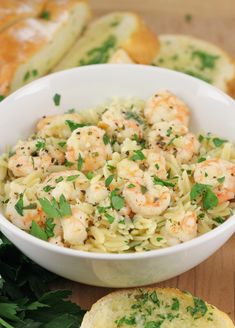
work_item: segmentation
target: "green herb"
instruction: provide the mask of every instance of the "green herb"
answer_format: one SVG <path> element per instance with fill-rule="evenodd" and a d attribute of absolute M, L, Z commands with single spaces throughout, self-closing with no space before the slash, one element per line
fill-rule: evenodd
<path fill-rule="evenodd" d="M 202 199 L 203 207 L 207 210 L 211 209 L 216 206 L 218 205 L 218 198 L 214 192 L 212 191 L 212 187 L 209 185 L 196 183 L 192 188 L 190 194 L 191 201 L 195 201 L 198 197 L 202 197 Z"/>
<path fill-rule="evenodd" d="M 218 178 L 217 181 L 222 184 L 225 180 L 225 176 Z"/>
<path fill-rule="evenodd" d="M 107 213 L 104 214 L 104 215 L 106 219 L 107 219 L 110 224 L 112 224 L 114 222 L 115 218 L 109 214 Z"/>
<path fill-rule="evenodd" d="M 117 325 L 117 327 L 120 327 L 125 324 L 126 325 L 131 326 L 136 325 L 136 320 L 134 316 L 130 316 L 129 318 L 125 316 L 120 319 L 115 321 L 115 322 Z"/>
<path fill-rule="evenodd" d="M 159 164 L 155 164 L 156 169 L 159 170 L 160 166 L 159 168 Z"/>
<path fill-rule="evenodd" d="M 45 224 L 45 232 L 47 236 L 47 238 L 53 237 L 54 235 L 54 229 L 56 225 L 55 223 L 54 225 L 54 221 L 53 218 L 47 218 Z"/>
<path fill-rule="evenodd" d="M 30 234 L 36 237 L 45 241 L 47 241 L 48 238 L 46 233 L 33 219 L 31 227 Z"/>
<path fill-rule="evenodd" d="M 134 150 L 134 154 L 135 153 L 131 158 L 131 160 L 135 161 L 138 160 L 144 160 L 146 158 L 141 150 Z"/>
<path fill-rule="evenodd" d="M 46 144 L 44 140 L 38 140 L 36 144 L 36 147 L 37 151 L 45 149 L 45 146 Z"/>
<path fill-rule="evenodd" d="M 136 186 L 132 183 L 128 185 L 127 188 L 134 188 Z"/>
<path fill-rule="evenodd" d="M 77 123 L 73 121 L 69 120 L 66 120 L 65 122 L 69 127 L 71 131 L 72 132 L 78 128 L 81 128 L 87 126 L 87 124 L 83 123 Z"/>
<path fill-rule="evenodd" d="M 53 99 L 55 106 L 59 106 L 60 104 L 61 99 L 61 95 L 56 93 L 53 98 Z"/>
<path fill-rule="evenodd" d="M 132 119 L 136 121 L 137 123 L 141 124 L 145 123 L 143 121 L 139 116 L 139 115 L 134 112 L 128 111 L 126 112 L 125 113 L 125 118 L 129 120 L 130 119 Z"/>
<path fill-rule="evenodd" d="M 157 294 L 155 290 L 154 292 L 152 292 L 149 296 L 153 303 L 157 305 L 159 308 L 160 306 L 160 302 L 157 296 Z"/>
<path fill-rule="evenodd" d="M 190 14 L 186 14 L 185 17 L 185 21 L 188 22 L 188 23 L 192 21 L 192 15 Z"/>
<path fill-rule="evenodd" d="M 179 300 L 177 298 L 173 298 L 172 300 L 173 302 L 171 308 L 171 310 L 178 311 L 180 306 Z"/>
<path fill-rule="evenodd" d="M 54 189 L 55 189 L 55 187 L 48 185 L 46 186 L 42 189 L 46 192 L 49 192 Z"/>
<path fill-rule="evenodd" d="M 158 237 L 155 239 L 159 242 L 163 240 L 163 237 Z"/>
<path fill-rule="evenodd" d="M 62 142 L 58 142 L 58 145 L 62 148 L 64 148 L 66 145 L 66 141 L 60 141 Z"/>
<path fill-rule="evenodd" d="M 208 309 L 204 301 L 196 297 L 193 297 L 194 305 L 194 307 L 188 306 L 187 308 L 187 312 L 191 312 L 189 313 L 194 317 L 199 318 L 205 316 L 205 315 L 208 310 Z"/>
<path fill-rule="evenodd" d="M 30 73 L 31 72 L 27 71 L 24 76 L 23 79 L 24 83 L 25 82 L 30 78 Z"/>
<path fill-rule="evenodd" d="M 197 78 L 202 80 L 208 83 L 212 83 L 213 82 L 212 79 L 209 78 L 197 72 L 187 69 L 182 71 L 184 72 L 184 73 Z"/>
<path fill-rule="evenodd" d="M 108 163 L 107 167 L 109 171 L 113 171 L 117 168 L 113 166 L 109 164 Z"/>
<path fill-rule="evenodd" d="M 0 233 L 0 322 L 0 326 L 6 328 L 79 328 L 84 314 L 80 307 L 66 299 L 71 295 L 71 291 L 59 290 L 50 291 L 48 284 L 55 283 L 58 277 L 39 266 L 25 256 Z"/>
<path fill-rule="evenodd" d="M 112 50 L 115 50 L 116 45 L 117 41 L 116 37 L 112 35 L 110 35 L 103 43 L 100 47 L 94 48 L 88 51 L 87 54 L 87 59 L 83 59 L 79 61 L 78 65 L 88 65 L 95 64 L 106 63 L 108 60 L 110 56 Z"/>
<path fill-rule="evenodd" d="M 221 224 L 225 222 L 225 219 L 219 216 L 220 217 L 213 218 L 213 221 L 217 222 L 215 223 Z"/>
<path fill-rule="evenodd" d="M 145 328 L 160 328 L 163 322 L 163 320 L 159 320 L 161 321 L 151 321 L 146 323 L 144 327 Z"/>
<path fill-rule="evenodd" d="M 118 195 L 117 196 L 116 190 L 115 190 L 111 192 L 111 194 L 110 198 L 112 207 L 116 210 L 119 210 L 124 207 L 125 201 L 124 203 L 124 198 Z"/>
<path fill-rule="evenodd" d="M 199 142 L 202 142 L 205 138 L 205 137 L 201 135 L 200 134 L 198 138 Z"/>
<path fill-rule="evenodd" d="M 80 175 L 78 174 L 76 175 L 74 175 L 68 176 L 66 180 L 69 181 L 73 181 L 77 179 Z"/>
<path fill-rule="evenodd" d="M 112 27 L 116 27 L 120 22 L 120 20 L 116 20 L 114 21 L 109 25 Z"/>
<path fill-rule="evenodd" d="M 66 167 L 70 167 L 74 165 L 75 164 L 71 162 L 66 159 L 65 161 L 65 165 Z"/>
<path fill-rule="evenodd" d="M 76 110 L 73 108 L 71 109 L 70 109 L 65 112 L 66 114 L 70 114 L 75 113 Z"/>
<path fill-rule="evenodd" d="M 169 127 L 167 130 L 166 136 L 168 136 L 169 137 L 172 133 L 172 127 Z"/>
<path fill-rule="evenodd" d="M 79 157 L 77 161 L 77 169 L 80 171 L 82 167 L 83 163 L 83 159 L 80 153 L 79 152 Z"/>
<path fill-rule="evenodd" d="M 97 206 L 97 209 L 100 214 L 105 213 L 107 208 L 105 207 Z"/>
<path fill-rule="evenodd" d="M 205 157 L 202 157 L 198 159 L 198 163 L 200 163 L 207 160 L 206 159 Z"/>
<path fill-rule="evenodd" d="M 105 186 L 108 187 L 109 187 L 109 186 L 112 182 L 114 178 L 114 175 L 111 175 L 108 177 L 107 178 L 105 181 Z"/>
<path fill-rule="evenodd" d="M 163 180 L 156 176 L 154 176 L 153 179 L 154 184 L 156 185 L 160 185 L 168 187 L 174 187 L 175 185 L 175 184 L 167 180 Z"/>
<path fill-rule="evenodd" d="M 92 172 L 88 172 L 86 176 L 90 181 L 94 176 L 94 173 Z"/>
<path fill-rule="evenodd" d="M 61 176 L 54 181 L 57 183 L 59 183 L 63 181 L 64 180 L 62 176 Z"/>
<path fill-rule="evenodd" d="M 218 138 L 213 138 L 212 142 L 213 140 L 213 142 L 216 147 L 221 147 L 225 142 L 226 144 L 227 140 L 225 140 Z"/>
<path fill-rule="evenodd" d="M 23 216 L 23 209 L 24 205 L 23 200 L 23 194 L 21 193 L 18 201 L 17 202 L 14 207 L 18 214 L 22 216 Z"/>
<path fill-rule="evenodd" d="M 27 210 L 36 209 L 37 208 L 37 204 L 36 203 L 32 203 L 28 205 L 23 207 L 23 210 Z"/>
<path fill-rule="evenodd" d="M 206 68 L 213 69 L 215 67 L 216 59 L 217 61 L 220 57 L 216 55 L 212 55 L 203 51 L 199 50 L 197 50 L 192 52 L 192 59 L 196 58 L 195 57 L 199 58 L 200 61 L 202 66 L 201 68 L 203 69 Z"/>
<path fill-rule="evenodd" d="M 5 97 L 4 96 L 0 94 L 0 103 Z"/>
<path fill-rule="evenodd" d="M 45 20 L 49 20 L 50 18 L 50 12 L 46 10 L 42 12 L 39 17 Z"/>
<path fill-rule="evenodd" d="M 144 194 L 148 191 L 147 187 L 143 185 L 139 186 L 141 187 L 141 193 Z"/>
<path fill-rule="evenodd" d="M 39 198 L 40 206 L 41 204 L 42 209 L 49 219 L 50 218 L 55 218 L 53 219 L 59 218 L 63 218 L 63 217 L 72 215 L 72 213 L 70 205 L 66 200 L 63 194 L 62 194 L 59 199 L 59 202 L 56 201 L 54 197 L 51 202 L 48 199 L 44 198 Z"/>
<path fill-rule="evenodd" d="M 32 72 L 32 74 L 34 77 L 38 75 L 38 71 L 35 69 L 33 69 Z"/>
<path fill-rule="evenodd" d="M 105 133 L 103 136 L 103 141 L 105 145 L 109 144 L 110 143 L 110 139 L 108 135 Z"/>

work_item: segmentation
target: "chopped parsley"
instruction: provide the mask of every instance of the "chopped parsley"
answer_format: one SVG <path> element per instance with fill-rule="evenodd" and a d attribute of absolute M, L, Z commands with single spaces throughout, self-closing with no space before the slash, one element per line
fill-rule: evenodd
<path fill-rule="evenodd" d="M 30 78 L 30 73 L 31 72 L 27 71 L 24 76 L 23 79 L 24 83 L 25 82 Z"/>
<path fill-rule="evenodd" d="M 146 158 L 141 150 L 134 150 L 134 152 L 135 154 L 131 156 L 131 160 L 135 161 L 138 160 L 144 160 Z"/>
<path fill-rule="evenodd" d="M 115 218 L 109 214 L 107 213 L 104 214 L 104 215 L 106 219 L 107 219 L 110 224 L 112 224 L 114 222 Z"/>
<path fill-rule="evenodd" d="M 128 111 L 126 112 L 125 113 L 125 118 L 129 120 L 130 119 L 132 119 L 136 121 L 137 123 L 141 124 L 145 123 L 143 121 L 139 116 L 139 115 L 134 112 Z"/>
<path fill-rule="evenodd" d="M 62 148 L 64 148 L 65 147 L 67 142 L 65 141 L 60 141 L 62 142 L 58 142 L 58 145 Z"/>
<path fill-rule="evenodd" d="M 141 190 L 141 193 L 144 194 L 148 191 L 147 187 L 143 185 L 140 186 Z"/>
<path fill-rule="evenodd" d="M 173 187 L 176 185 L 168 180 L 163 180 L 156 176 L 154 176 L 153 179 L 154 184 L 156 185 L 160 185 L 168 187 Z"/>
<path fill-rule="evenodd" d="M 70 182 L 71 181 L 73 181 L 77 179 L 80 175 L 81 174 L 76 174 L 78 175 L 74 175 L 68 176 L 66 180 Z"/>
<path fill-rule="evenodd" d="M 64 195 L 62 194 L 59 199 L 59 202 L 56 201 L 54 197 L 51 202 L 46 198 L 39 198 L 40 206 L 41 204 L 42 209 L 49 219 L 50 218 L 61 218 L 72 215 L 72 213 L 70 205 L 66 200 Z"/>
<path fill-rule="evenodd" d="M 32 223 L 30 231 L 30 234 L 42 240 L 47 241 L 48 239 L 46 232 L 33 220 Z"/>
<path fill-rule="evenodd" d="M 109 144 L 110 143 L 110 139 L 108 135 L 105 133 L 103 136 L 103 141 L 105 145 Z"/>
<path fill-rule="evenodd" d="M 94 173 L 92 172 L 88 172 L 86 176 L 87 178 L 87 179 L 91 180 L 94 176 Z"/>
<path fill-rule="evenodd" d="M 4 96 L 0 94 L 0 103 L 5 97 Z"/>
<path fill-rule="evenodd" d="M 82 167 L 84 161 L 80 153 L 79 156 L 79 157 L 77 161 L 77 169 L 80 171 Z"/>
<path fill-rule="evenodd" d="M 213 69 L 215 66 L 216 61 L 221 57 L 217 55 L 212 55 L 206 52 L 199 50 L 197 50 L 192 52 L 192 59 L 197 58 L 199 59 L 201 63 L 201 67 L 202 69 L 206 68 Z"/>
<path fill-rule="evenodd" d="M 32 72 L 32 74 L 34 77 L 38 75 L 38 71 L 35 69 L 33 69 Z"/>
<path fill-rule="evenodd" d="M 193 317 L 198 318 L 205 316 L 205 315 L 208 310 L 208 309 L 204 301 L 196 297 L 193 297 L 194 305 L 194 307 L 188 306 L 187 308 L 187 312 L 191 312 L 190 313 Z"/>
<path fill-rule="evenodd" d="M 113 171 L 117 168 L 109 164 L 107 164 L 107 167 L 109 171 Z"/>
<path fill-rule="evenodd" d="M 44 140 L 38 140 L 36 144 L 36 147 L 37 151 L 45 149 L 46 143 Z"/>
<path fill-rule="evenodd" d="M 126 325 L 131 326 L 135 326 L 136 324 L 136 320 L 134 316 L 127 317 L 125 316 L 120 319 L 115 321 L 115 322 L 117 325 L 117 327 L 120 327 L 125 324 Z"/>
<path fill-rule="evenodd" d="M 84 123 L 78 123 L 70 120 L 66 120 L 65 122 L 69 127 L 71 131 L 72 132 L 78 128 L 80 128 L 88 125 Z"/>
<path fill-rule="evenodd" d="M 37 204 L 36 203 L 32 203 L 28 205 L 24 206 L 23 195 L 21 192 L 19 199 L 16 203 L 14 207 L 17 213 L 21 216 L 25 215 L 23 213 L 24 210 L 28 210 L 35 209 L 37 208 Z"/>
<path fill-rule="evenodd" d="M 74 163 L 69 161 L 66 159 L 65 161 L 65 165 L 66 167 L 70 167 L 74 165 Z"/>
<path fill-rule="evenodd" d="M 117 190 L 115 190 L 111 192 L 110 198 L 111 202 L 111 206 L 116 210 L 119 210 L 124 207 L 125 201 L 124 203 L 124 198 L 121 196 L 117 194 Z"/>
<path fill-rule="evenodd" d="M 205 157 L 201 157 L 198 159 L 198 163 L 200 163 L 207 160 L 206 159 Z"/>
<path fill-rule="evenodd" d="M 178 311 L 180 306 L 179 300 L 177 298 L 173 298 L 172 300 L 173 302 L 171 308 L 171 310 Z"/>
<path fill-rule="evenodd" d="M 212 140 L 214 145 L 216 146 L 214 147 L 218 147 L 217 148 L 222 146 L 223 144 L 227 142 L 228 141 L 223 139 L 217 138 L 213 138 L 213 140 Z"/>
<path fill-rule="evenodd" d="M 59 183 L 63 181 L 64 180 L 62 176 L 61 176 L 54 181 L 57 183 Z"/>
<path fill-rule="evenodd" d="M 132 183 L 131 183 L 126 187 L 129 188 L 134 188 L 136 186 Z"/>
<path fill-rule="evenodd" d="M 225 181 L 225 176 L 221 177 L 216 180 L 221 184 Z"/>
<path fill-rule="evenodd" d="M 158 306 L 159 308 L 160 306 L 160 300 L 158 298 L 156 291 L 153 291 L 149 296 L 152 302 Z"/>
<path fill-rule="evenodd" d="M 55 223 L 54 225 L 54 220 L 51 218 L 47 218 L 45 224 L 45 232 L 47 236 L 47 238 L 49 238 L 54 236 L 54 229 L 56 225 Z"/>
<path fill-rule="evenodd" d="M 225 219 L 219 216 L 220 217 L 213 218 L 213 221 L 217 222 L 215 223 L 221 224 L 225 222 Z"/>
<path fill-rule="evenodd" d="M 44 12 L 41 12 L 40 16 L 39 16 L 41 19 L 48 20 L 50 19 L 50 12 L 46 10 L 42 11 Z"/>
<path fill-rule="evenodd" d="M 218 198 L 214 192 L 212 191 L 212 187 L 209 185 L 197 183 L 192 187 L 190 194 L 191 201 L 195 201 L 198 197 L 202 197 L 202 201 L 204 209 L 208 210 L 218 205 Z"/>
<path fill-rule="evenodd" d="M 74 108 L 70 108 L 72 109 L 69 109 L 64 113 L 69 114 L 75 113 L 76 110 Z"/>
<path fill-rule="evenodd" d="M 48 185 L 44 187 L 43 189 L 44 190 L 42 191 L 49 192 L 54 189 L 55 189 L 55 187 Z"/>
<path fill-rule="evenodd" d="M 112 182 L 114 178 L 114 175 L 110 175 L 110 176 L 106 178 L 105 182 L 105 186 L 108 187 L 109 187 L 109 186 Z"/>
<path fill-rule="evenodd" d="M 57 93 L 56 93 L 53 98 L 53 99 L 55 106 L 59 106 L 60 104 L 61 99 L 61 95 Z"/>

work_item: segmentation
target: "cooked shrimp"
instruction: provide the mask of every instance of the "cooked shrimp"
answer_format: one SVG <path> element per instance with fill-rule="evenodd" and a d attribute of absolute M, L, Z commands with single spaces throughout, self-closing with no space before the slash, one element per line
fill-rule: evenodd
<path fill-rule="evenodd" d="M 144 114 L 149 124 L 153 124 L 162 121 L 171 121 L 176 120 L 187 126 L 189 121 L 189 110 L 186 104 L 172 93 L 166 90 L 158 92 L 147 101 L 144 110 Z"/>
<path fill-rule="evenodd" d="M 40 224 L 40 223 L 44 223 L 45 218 L 43 215 L 42 211 L 38 208 L 29 209 L 24 209 L 23 211 L 23 215 L 20 215 L 18 211 L 16 209 L 16 204 L 19 200 L 19 197 L 14 196 L 16 197 L 11 197 L 7 204 L 5 213 L 7 218 L 15 225 L 21 229 L 28 231 L 30 230 L 32 223 L 33 220 Z M 27 206 L 31 204 L 30 202 L 24 194 L 23 197 L 23 206 L 27 208 Z"/>
<path fill-rule="evenodd" d="M 135 134 L 140 140 L 143 134 L 143 130 L 140 121 L 135 120 L 131 114 L 131 112 L 119 111 L 115 109 L 109 109 L 102 115 L 101 120 L 98 125 L 99 126 L 107 131 L 108 134 L 114 136 L 117 140 L 121 142 L 125 140 L 126 138 L 130 138 L 131 139 Z"/>
<path fill-rule="evenodd" d="M 72 245 L 76 245 L 83 244 L 83 243 L 87 237 L 87 230 L 88 224 L 87 220 L 87 216 L 88 215 L 83 212 L 75 205 L 76 206 L 71 206 L 72 214 L 70 217 L 65 218 L 61 219 L 61 223 L 63 231 L 63 235 L 64 241 Z"/>
<path fill-rule="evenodd" d="M 160 178 L 162 179 L 166 179 L 167 173 L 166 167 L 166 163 L 165 159 L 161 153 L 159 152 L 155 152 L 151 150 L 144 150 L 143 153 L 145 155 L 145 159 L 143 162 L 145 166 L 146 164 L 147 170 L 147 171 L 151 176 L 156 175 Z"/>
<path fill-rule="evenodd" d="M 68 201 L 77 200 L 75 199 L 83 200 L 85 192 L 88 187 L 89 183 L 87 179 L 84 174 L 79 171 L 72 170 L 70 171 L 66 171 L 53 173 L 47 176 L 43 183 L 41 184 L 37 193 L 38 197 L 44 197 L 50 199 L 54 197 L 58 202 L 62 193 Z"/>
<path fill-rule="evenodd" d="M 103 139 L 105 131 L 95 126 L 86 126 L 88 127 L 77 128 L 72 134 L 68 140 L 67 143 L 66 159 L 71 162 L 77 163 L 80 157 L 81 163 L 80 171 L 92 171 L 101 168 L 105 163 L 111 154 L 111 148 L 109 144 L 105 145 Z"/>
<path fill-rule="evenodd" d="M 71 129 L 70 129 L 68 124 L 66 124 L 66 121 L 70 121 L 73 123 L 82 123 L 82 121 L 81 116 L 77 113 L 73 113 L 69 114 L 70 113 L 67 114 L 50 116 L 46 116 L 40 119 L 38 122 L 36 127 L 38 132 L 38 135 L 42 137 L 49 137 L 64 138 L 68 138 L 71 134 Z"/>
<path fill-rule="evenodd" d="M 218 198 L 220 204 L 224 202 L 235 198 L 235 164 L 225 160 L 219 159 L 210 159 L 212 160 L 207 160 L 197 164 L 195 169 L 194 176 L 195 182 L 212 186 L 214 191 Z"/>
<path fill-rule="evenodd" d="M 117 176 L 123 179 L 130 180 L 130 181 L 137 178 L 141 178 L 143 176 L 143 172 L 139 167 L 139 166 L 136 162 L 126 159 L 122 159 L 117 165 Z"/>
<path fill-rule="evenodd" d="M 126 183 L 123 192 L 124 197 L 127 203 L 130 207 L 134 213 L 142 215 L 148 217 L 161 214 L 162 212 L 166 210 L 170 203 L 171 195 L 170 191 L 167 187 L 159 185 L 153 185 L 151 178 L 145 174 L 145 178 L 140 180 L 139 179 L 132 183 Z"/>
<path fill-rule="evenodd" d="M 200 148 L 200 144 L 195 135 L 191 133 L 187 133 L 187 134 L 183 136 L 176 139 L 175 140 L 173 144 L 175 149 L 176 147 L 177 153 L 176 158 L 182 163 L 186 163 L 190 161 L 194 155 L 198 154 L 199 148 Z M 174 148 L 173 150 L 174 153 Z"/>
<path fill-rule="evenodd" d="M 197 217 L 196 213 L 191 211 L 188 211 L 184 213 L 184 215 L 178 220 L 170 219 L 166 220 L 166 223 L 164 228 L 163 229 L 163 233 L 169 244 L 172 245 L 176 244 L 180 242 L 184 242 L 192 239 L 196 237 L 197 235 Z"/>
<path fill-rule="evenodd" d="M 107 198 L 109 193 L 108 192 L 107 187 L 106 189 L 104 181 L 100 180 L 97 179 L 97 177 L 93 179 L 92 179 L 88 188 L 86 192 L 86 194 L 85 198 L 86 202 L 93 204 L 97 204 Z"/>
<path fill-rule="evenodd" d="M 188 133 L 188 128 L 184 125 L 181 123 L 177 121 L 160 121 L 162 122 L 155 123 L 152 127 L 147 136 L 148 143 L 151 148 L 160 148 L 164 146 L 170 142 L 174 137 L 178 136 L 182 136 Z"/>

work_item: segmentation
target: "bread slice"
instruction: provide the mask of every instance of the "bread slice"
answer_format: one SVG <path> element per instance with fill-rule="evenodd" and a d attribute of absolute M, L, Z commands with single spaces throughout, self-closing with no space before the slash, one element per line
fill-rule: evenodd
<path fill-rule="evenodd" d="M 81 328 L 126 328 L 130 327 L 141 328 L 229 328 L 235 327 L 230 318 L 224 313 L 213 306 L 206 303 L 202 300 L 193 296 L 189 293 L 183 292 L 177 289 L 169 288 L 164 289 L 160 288 L 145 288 L 114 292 L 104 297 L 94 304 L 89 312 L 86 313 L 82 323 Z"/>
<path fill-rule="evenodd" d="M 121 48 L 126 51 L 129 57 L 137 63 L 149 64 L 156 55 L 159 49 L 159 43 L 157 38 L 148 28 L 139 16 L 130 12 L 116 12 L 103 16 L 92 23 L 85 32 L 84 34 L 59 64 L 55 67 L 53 71 L 57 71 L 77 66 L 84 65 L 104 63 L 107 63 L 114 52 Z"/>
<path fill-rule="evenodd" d="M 11 25 L 25 18 L 39 16 L 42 11 L 43 7 L 46 2 L 46 0 L 1 0 L 0 3 L 0 32 Z"/>
<path fill-rule="evenodd" d="M 90 15 L 89 7 L 86 1 L 72 0 L 49 0 L 43 10 L 48 14 L 44 17 L 40 18 L 28 18 L 21 21 L 4 30 L 0 35 L 0 94 L 4 96 L 17 89 L 23 85 L 36 78 L 46 74 L 60 60 L 67 50 L 71 47 L 86 25 Z"/>
<path fill-rule="evenodd" d="M 180 71 L 199 78 L 214 85 L 232 96 L 235 96 L 235 61 L 224 51 L 215 45 L 210 43 L 190 36 L 182 35 L 159 35 L 160 45 L 160 50 L 153 62 L 156 66 L 164 67 L 175 70 Z"/>

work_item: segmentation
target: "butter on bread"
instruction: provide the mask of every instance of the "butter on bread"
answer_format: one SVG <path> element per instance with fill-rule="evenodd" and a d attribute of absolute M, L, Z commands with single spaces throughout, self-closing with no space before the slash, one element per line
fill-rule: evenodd
<path fill-rule="evenodd" d="M 141 328 L 230 328 L 235 327 L 228 315 L 198 298 L 193 296 L 189 293 L 183 292 L 177 289 L 169 288 L 144 288 L 140 289 L 134 289 L 115 292 L 108 295 L 102 298 L 92 306 L 91 310 L 86 313 L 82 322 L 81 328 L 126 328 L 130 327 Z"/>
<path fill-rule="evenodd" d="M 47 19 L 41 18 L 30 18 L 24 19 L 6 29 L 0 33 L 0 95 L 7 95 L 30 81 L 44 75 L 52 69 L 73 44 L 86 26 L 90 16 L 90 8 L 85 0 L 51 0 L 46 3 L 43 9 L 48 15 Z"/>
<path fill-rule="evenodd" d="M 147 27 L 142 19 L 136 14 L 129 12 L 114 12 L 101 17 L 90 24 L 82 38 L 80 38 L 59 64 L 53 70 L 57 71 L 77 66 L 102 63 L 107 63 L 113 54 L 119 49 L 123 49 L 132 60 L 137 63 L 148 64 L 151 62 L 156 55 L 159 49 L 159 43 L 157 38 L 153 32 Z"/>
<path fill-rule="evenodd" d="M 160 50 L 153 62 L 156 66 L 163 67 L 183 72 L 201 79 L 212 84 L 235 98 L 235 60 L 230 57 L 227 53 L 217 46 L 211 43 L 191 36 L 181 35 L 167 35 L 159 35 L 160 45 Z"/>
<path fill-rule="evenodd" d="M 38 16 L 41 12 L 45 3 L 46 3 L 46 0 L 1 0 L 0 3 L 0 32 L 11 25 L 25 18 Z"/>

